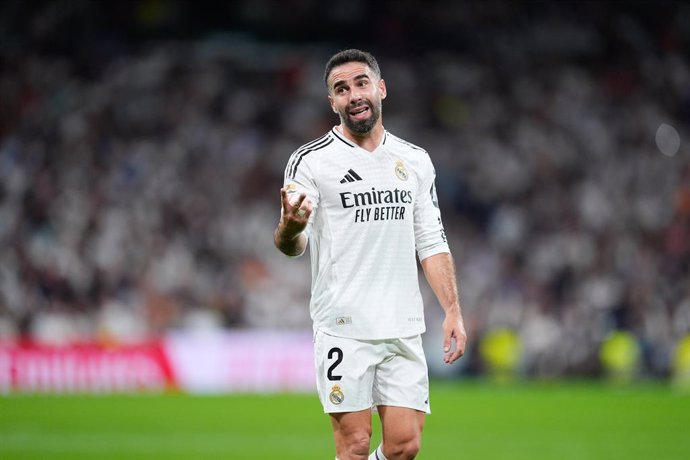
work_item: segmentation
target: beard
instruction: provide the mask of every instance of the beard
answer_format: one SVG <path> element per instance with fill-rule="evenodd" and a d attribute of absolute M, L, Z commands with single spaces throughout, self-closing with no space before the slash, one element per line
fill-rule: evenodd
<path fill-rule="evenodd" d="M 350 107 L 344 113 L 340 111 L 339 115 L 342 123 L 352 132 L 363 135 L 370 133 L 381 116 L 382 106 L 380 101 L 376 104 L 372 104 L 369 100 L 364 103 L 368 106 L 371 113 L 369 118 L 364 120 L 354 121 L 350 118 L 349 113 Z"/>

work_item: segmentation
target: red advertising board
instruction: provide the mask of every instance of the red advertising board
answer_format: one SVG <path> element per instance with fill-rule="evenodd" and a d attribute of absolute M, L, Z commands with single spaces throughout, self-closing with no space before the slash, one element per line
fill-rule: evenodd
<path fill-rule="evenodd" d="M 93 343 L 64 346 L 50 346 L 31 343 L 9 344 L 0 344 L 0 392 L 105 392 L 158 391 L 174 387 L 174 374 L 160 341 L 140 344 L 109 347 Z"/>
<path fill-rule="evenodd" d="M 96 342 L 55 346 L 32 343 L 0 343 L 0 393 L 92 393 L 153 392 L 171 389 L 192 393 L 258 392 L 311 392 L 315 390 L 315 382 L 312 335 L 310 331 L 211 331 L 203 333 L 171 332 L 159 340 L 129 345 L 107 346 Z"/>

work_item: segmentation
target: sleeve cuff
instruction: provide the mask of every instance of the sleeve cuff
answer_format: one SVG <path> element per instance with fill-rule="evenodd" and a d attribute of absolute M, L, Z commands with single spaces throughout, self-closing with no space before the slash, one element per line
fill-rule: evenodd
<path fill-rule="evenodd" d="M 450 250 L 448 244 L 444 242 L 433 245 L 433 246 L 419 250 L 417 252 L 419 260 L 421 261 L 431 256 L 442 253 L 450 253 Z"/>

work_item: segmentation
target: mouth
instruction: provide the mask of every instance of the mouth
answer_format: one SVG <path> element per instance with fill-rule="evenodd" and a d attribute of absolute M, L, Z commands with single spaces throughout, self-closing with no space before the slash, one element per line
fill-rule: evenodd
<path fill-rule="evenodd" d="M 356 107 L 349 112 L 351 118 L 357 121 L 362 120 L 363 120 L 369 117 L 370 109 L 367 105 L 361 105 Z"/>

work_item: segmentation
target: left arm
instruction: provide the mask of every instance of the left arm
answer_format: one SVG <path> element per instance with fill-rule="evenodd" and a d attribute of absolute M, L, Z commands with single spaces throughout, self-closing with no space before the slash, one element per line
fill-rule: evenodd
<path fill-rule="evenodd" d="M 444 349 L 444 361 L 449 364 L 458 360 L 465 352 L 467 338 L 460 306 L 455 267 L 451 253 L 444 252 L 427 257 L 420 261 L 427 280 L 438 300 L 445 312 L 445 319 L 443 323 Z M 456 347 L 451 347 L 453 339 Z"/>

